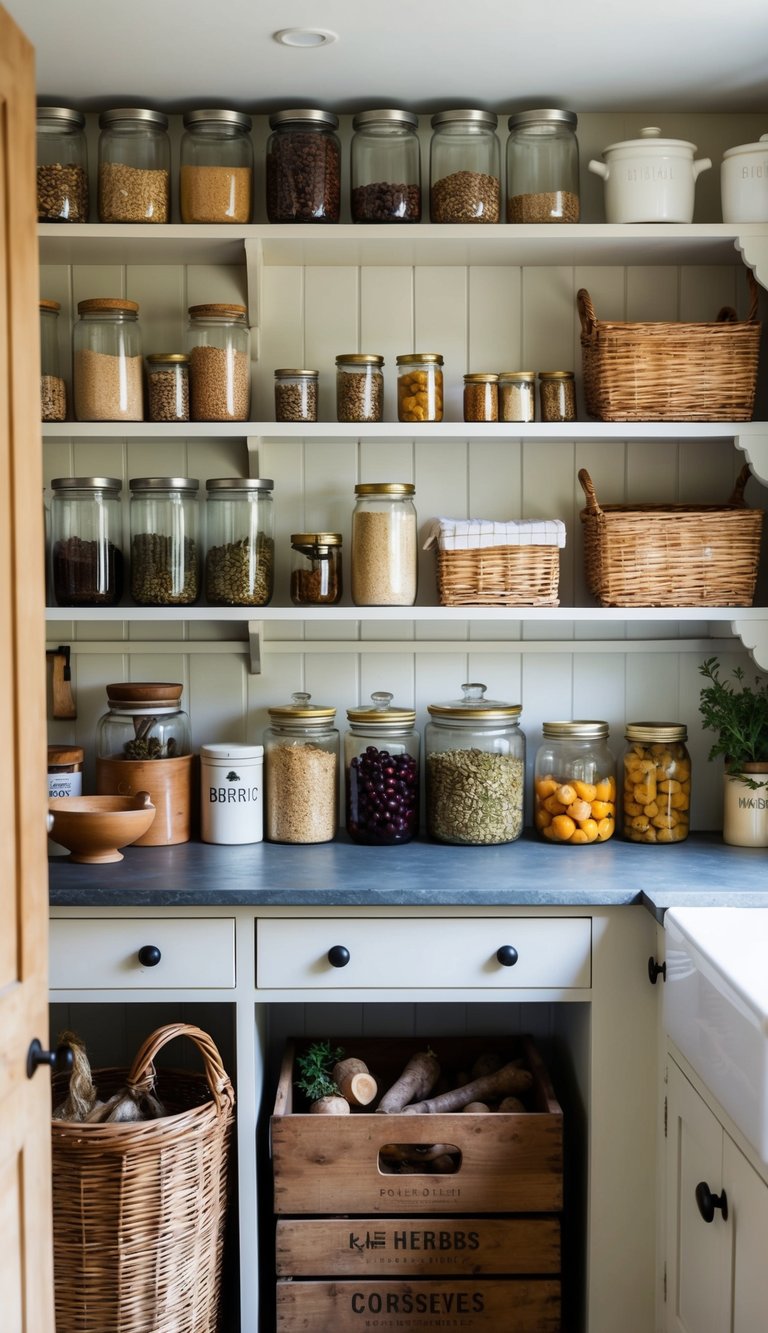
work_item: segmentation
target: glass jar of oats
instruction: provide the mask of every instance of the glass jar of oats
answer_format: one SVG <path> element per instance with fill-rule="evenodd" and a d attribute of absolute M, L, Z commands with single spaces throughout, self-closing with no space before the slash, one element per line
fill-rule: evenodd
<path fill-rule="evenodd" d="M 119 298 L 93 298 L 78 302 L 79 321 L 75 324 L 73 335 L 73 379 L 75 420 L 80 421 L 141 421 L 143 417 L 143 365 L 140 328 L 138 322 L 139 306 L 136 302 Z"/>
<path fill-rule="evenodd" d="M 266 804 L 265 833 L 268 841 L 305 844 L 326 842 L 335 838 L 338 822 L 339 731 L 334 727 L 335 707 L 312 704 L 310 693 L 295 692 L 290 704 L 268 708 L 271 726 L 264 733 Z"/>
<path fill-rule="evenodd" d="M 361 483 L 355 486 L 356 503 L 352 518 L 351 555 L 351 589 L 353 604 L 360 606 L 410 606 L 415 603 L 417 588 L 417 518 L 413 498 L 416 489 L 411 483 Z"/>
<path fill-rule="evenodd" d="M 691 787 L 691 760 L 686 746 L 687 730 L 685 724 L 658 722 L 635 722 L 626 724 L 625 735 L 627 744 L 623 758 L 623 783 L 622 800 L 624 837 L 630 841 L 646 843 L 672 843 L 686 840 L 689 830 Z"/>
<path fill-rule="evenodd" d="M 180 214 L 182 223 L 247 223 L 251 221 L 253 176 L 253 148 L 250 135 L 252 123 L 250 116 L 239 111 L 220 109 L 187 111 L 183 117 L 184 132 L 180 148 Z"/>
<path fill-rule="evenodd" d="M 139 108 L 117 108 L 102 112 L 99 118 L 98 214 L 100 223 L 168 223 L 170 216 L 170 142 L 168 134 L 168 118 L 163 112 Z"/>
<path fill-rule="evenodd" d="M 248 419 L 250 404 L 250 338 L 245 305 L 222 303 L 189 306 L 188 315 L 187 344 L 190 360 L 190 410 L 192 421 L 242 421 Z"/>

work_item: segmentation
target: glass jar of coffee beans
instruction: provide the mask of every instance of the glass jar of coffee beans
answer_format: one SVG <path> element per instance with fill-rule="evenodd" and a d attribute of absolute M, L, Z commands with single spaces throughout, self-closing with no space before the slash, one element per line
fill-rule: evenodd
<path fill-rule="evenodd" d="M 131 595 L 136 604 L 146 606 L 192 605 L 197 599 L 199 591 L 200 557 L 198 529 L 198 480 L 190 478 L 164 477 L 147 477 L 130 479 Z"/>
<path fill-rule="evenodd" d="M 273 594 L 274 558 L 272 480 L 263 478 L 220 478 L 207 480 L 207 544 L 205 564 L 205 596 L 210 605 L 264 606 L 269 602 Z"/>
<path fill-rule="evenodd" d="M 418 223 L 421 219 L 421 185 L 420 146 L 417 132 L 418 116 L 408 111 L 385 109 L 360 112 L 353 119 L 353 136 L 351 146 L 351 215 L 354 223 Z"/>
<path fill-rule="evenodd" d="M 508 119 L 509 137 L 507 143 L 507 194 L 506 217 L 508 223 L 577 223 L 580 217 L 579 178 L 579 155 L 576 135 L 577 115 L 572 111 L 553 109 L 516 111 Z"/>
<path fill-rule="evenodd" d="M 494 112 L 461 109 L 440 112 L 432 117 L 431 124 L 433 130 L 430 152 L 430 216 L 433 223 L 499 223 L 501 216 L 500 165 L 500 146 L 496 131 L 498 117 Z"/>
<path fill-rule="evenodd" d="M 266 200 L 268 221 L 272 223 L 338 223 L 340 214 L 341 150 L 337 130 L 339 122 L 335 114 L 317 109 L 294 109 L 276 112 L 268 118 L 271 131 L 266 152 Z"/>
<path fill-rule="evenodd" d="M 52 586 L 55 600 L 59 606 L 80 607 L 112 606 L 119 603 L 123 592 L 123 559 L 121 545 L 122 521 L 120 499 L 121 483 L 117 478 L 91 476 L 57 478 L 52 480 L 51 535 Z"/>
<path fill-rule="evenodd" d="M 382 420 L 383 408 L 383 356 L 375 354 L 350 354 L 336 356 L 336 379 L 337 421 L 342 422 L 378 422 Z"/>

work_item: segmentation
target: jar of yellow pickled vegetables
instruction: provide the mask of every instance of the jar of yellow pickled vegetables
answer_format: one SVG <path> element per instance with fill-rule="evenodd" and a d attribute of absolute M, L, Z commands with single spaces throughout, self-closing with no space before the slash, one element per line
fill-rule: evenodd
<path fill-rule="evenodd" d="M 607 744 L 609 729 L 607 722 L 597 720 L 548 721 L 542 724 L 542 742 L 536 755 L 534 779 L 534 823 L 537 835 L 549 842 L 571 845 L 582 845 L 610 840 L 615 830 L 616 792 L 615 760 Z"/>
<path fill-rule="evenodd" d="M 686 746 L 687 730 L 685 724 L 662 722 L 635 722 L 626 724 L 625 735 L 627 744 L 623 758 L 623 779 L 622 804 L 624 837 L 632 842 L 652 843 L 674 843 L 687 839 L 689 829 L 691 786 L 691 760 Z"/>

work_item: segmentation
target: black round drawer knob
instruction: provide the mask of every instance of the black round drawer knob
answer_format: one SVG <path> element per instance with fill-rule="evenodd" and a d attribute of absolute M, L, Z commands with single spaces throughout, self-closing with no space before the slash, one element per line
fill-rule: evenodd
<path fill-rule="evenodd" d="M 350 952 L 345 946 L 337 945 L 330 948 L 327 955 L 328 961 L 332 967 L 337 968 L 345 967 L 350 962 Z"/>
<path fill-rule="evenodd" d="M 162 956 L 161 951 L 157 946 L 151 945 L 145 945 L 140 948 L 138 952 L 138 961 L 144 967 L 155 967 L 160 963 Z"/>
<path fill-rule="evenodd" d="M 719 1196 L 710 1191 L 708 1184 L 702 1181 L 698 1183 L 695 1189 L 695 1198 L 699 1212 L 705 1223 L 711 1223 L 714 1219 L 716 1209 L 721 1211 L 723 1220 L 727 1222 L 728 1214 L 728 1205 L 726 1193 L 724 1189 Z"/>
<path fill-rule="evenodd" d="M 510 945 L 501 945 L 497 951 L 496 956 L 497 960 L 502 966 L 511 967 L 517 963 L 519 955 L 515 947 Z"/>

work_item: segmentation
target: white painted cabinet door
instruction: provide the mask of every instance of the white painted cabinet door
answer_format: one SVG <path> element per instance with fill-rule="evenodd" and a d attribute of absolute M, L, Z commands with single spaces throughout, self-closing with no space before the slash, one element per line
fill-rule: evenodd
<path fill-rule="evenodd" d="M 733 1315 L 731 1333 L 764 1333 L 768 1323 L 768 1187 L 730 1138 L 724 1133 L 723 1168 L 734 1233 L 733 1256 Z"/>

